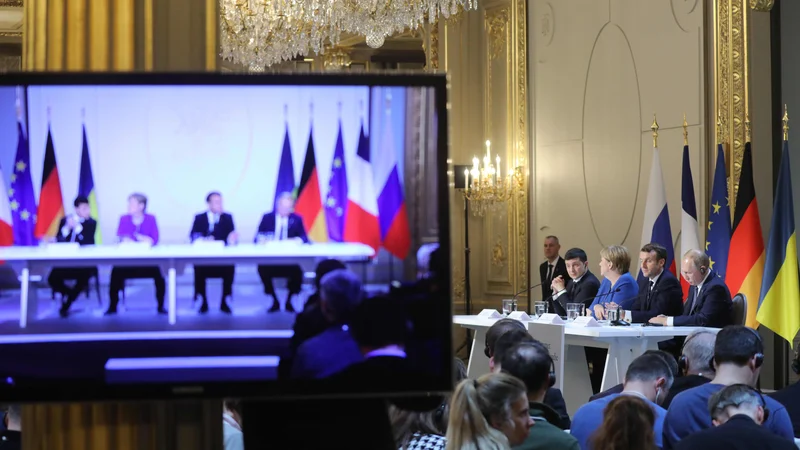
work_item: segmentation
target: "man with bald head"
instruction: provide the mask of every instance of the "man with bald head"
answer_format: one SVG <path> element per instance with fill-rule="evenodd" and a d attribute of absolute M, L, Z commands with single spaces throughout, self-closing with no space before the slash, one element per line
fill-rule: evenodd
<path fill-rule="evenodd" d="M 668 326 L 692 326 L 721 328 L 732 324 L 732 302 L 730 292 L 722 279 L 710 267 L 710 259 L 705 253 L 698 250 L 690 250 L 684 255 L 681 265 L 681 274 L 690 286 L 689 296 L 684 305 L 683 314 L 675 317 L 661 315 L 653 318 L 648 322 Z M 757 299 L 748 299 L 753 302 Z"/>

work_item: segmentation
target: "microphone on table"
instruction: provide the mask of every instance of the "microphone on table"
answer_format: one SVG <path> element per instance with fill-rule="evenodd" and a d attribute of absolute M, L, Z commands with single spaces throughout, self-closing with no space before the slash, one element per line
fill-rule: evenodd
<path fill-rule="evenodd" d="M 613 289 L 608 292 L 601 294 L 596 295 L 594 300 L 608 296 L 621 291 L 621 288 L 617 287 L 618 288 Z"/>
<path fill-rule="evenodd" d="M 620 319 L 619 318 L 619 312 L 621 309 L 621 307 L 618 307 L 618 319 L 609 323 L 613 326 L 630 326 L 630 322 Z M 648 291 L 645 291 L 633 297 L 623 300 L 624 303 L 630 300 L 636 301 L 638 299 L 647 295 L 648 295 Z M 649 292 L 651 294 L 657 293 L 657 289 L 653 289 L 653 290 Z"/>
<path fill-rule="evenodd" d="M 543 285 L 545 283 L 540 283 L 533 286 L 524 289 L 516 293 L 512 298 L 512 300 L 516 301 L 518 296 L 524 293 L 526 293 L 534 289 Z"/>

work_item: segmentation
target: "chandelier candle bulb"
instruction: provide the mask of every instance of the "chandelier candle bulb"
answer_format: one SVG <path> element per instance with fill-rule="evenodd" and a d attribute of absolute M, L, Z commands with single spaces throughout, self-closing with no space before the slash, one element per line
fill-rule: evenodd
<path fill-rule="evenodd" d="M 465 188 L 469 194 L 470 188 L 470 184 L 469 170 L 467 169 L 464 170 L 465 182 Z"/>
<path fill-rule="evenodd" d="M 498 154 L 496 157 L 496 163 L 495 165 L 496 169 L 495 176 L 497 181 L 501 180 L 500 161 L 500 157 Z"/>

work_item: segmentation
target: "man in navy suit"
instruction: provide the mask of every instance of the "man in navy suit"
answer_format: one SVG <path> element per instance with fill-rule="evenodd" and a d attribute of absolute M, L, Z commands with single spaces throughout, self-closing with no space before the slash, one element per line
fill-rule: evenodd
<path fill-rule="evenodd" d="M 588 259 L 585 251 L 579 248 L 572 248 L 566 252 L 564 258 L 569 279 L 565 284 L 563 276 L 557 276 L 552 282 L 553 300 L 548 307 L 549 311 L 566 317 L 566 304 L 571 303 L 582 303 L 588 308 L 596 296 L 600 286 L 600 282 L 597 278 L 588 268 Z"/>
<path fill-rule="evenodd" d="M 193 242 L 199 239 L 215 241 L 223 241 L 227 244 L 235 244 L 238 238 L 233 221 L 232 215 L 224 212 L 221 194 L 217 192 L 212 192 L 207 195 L 206 199 L 208 210 L 195 216 L 190 235 Z M 222 312 L 230 314 L 231 310 L 226 299 L 232 295 L 232 287 L 234 280 L 235 267 L 233 265 L 227 266 L 205 266 L 195 265 L 194 272 L 195 298 L 199 295 L 202 299 L 202 304 L 199 312 L 202 314 L 207 313 L 209 309 L 206 292 L 206 281 L 210 278 L 221 278 L 223 282 L 223 290 L 220 308 Z"/>
<path fill-rule="evenodd" d="M 257 242 L 272 240 L 295 240 L 305 243 L 309 243 L 302 217 L 292 212 L 294 207 L 294 199 L 292 193 L 286 192 L 280 194 L 276 203 L 275 211 L 264 214 L 260 223 L 255 240 Z M 273 278 L 284 278 L 288 279 L 289 296 L 287 297 L 285 309 L 288 312 L 295 312 L 291 302 L 292 295 L 300 295 L 303 273 L 299 265 L 259 265 L 257 270 L 264 285 L 264 293 L 273 297 L 273 303 L 268 312 L 275 312 L 281 309 L 274 290 Z"/>
<path fill-rule="evenodd" d="M 640 268 L 644 278 L 638 281 L 639 289 L 639 294 L 632 306 L 630 311 L 625 311 L 624 318 L 633 323 L 643 323 L 658 315 L 671 316 L 676 316 L 681 314 L 683 310 L 683 291 L 677 278 L 665 267 L 667 256 L 667 249 L 656 243 L 649 243 L 642 247 L 640 254 Z"/>
<path fill-rule="evenodd" d="M 83 196 L 79 196 L 74 200 L 75 214 L 62 218 L 59 225 L 58 232 L 55 237 L 57 242 L 76 242 L 82 246 L 95 244 L 95 235 L 98 223 L 90 217 L 91 211 L 88 199 Z M 88 286 L 89 280 L 97 272 L 96 268 L 83 267 L 81 268 L 56 268 L 51 271 L 48 278 L 48 282 L 54 292 L 59 292 L 62 296 L 62 305 L 59 312 L 62 317 L 67 317 L 71 305 Z M 75 280 L 75 285 L 69 289 L 64 282 L 66 280 Z"/>
<path fill-rule="evenodd" d="M 689 296 L 684 306 L 682 315 L 670 316 L 662 314 L 650 319 L 649 322 L 669 326 L 688 326 L 721 328 L 732 324 L 732 303 L 730 291 L 722 279 L 710 268 L 710 259 L 706 254 L 698 250 L 690 250 L 684 256 L 681 266 L 682 276 L 691 285 Z"/>

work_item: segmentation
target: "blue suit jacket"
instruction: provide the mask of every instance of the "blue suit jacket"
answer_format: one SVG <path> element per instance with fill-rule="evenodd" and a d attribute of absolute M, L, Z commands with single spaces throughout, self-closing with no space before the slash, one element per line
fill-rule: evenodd
<path fill-rule="evenodd" d="M 288 218 L 288 225 L 287 238 L 293 238 L 298 237 L 302 239 L 304 243 L 309 243 L 302 217 L 299 215 L 291 213 Z M 274 211 L 269 213 L 264 214 L 258 228 L 257 233 L 274 233 L 276 220 Z M 257 234 L 253 241 L 257 241 Z"/>
<path fill-rule="evenodd" d="M 613 288 L 613 292 L 609 294 L 612 290 L 611 282 L 607 279 L 603 279 L 596 297 L 589 307 L 592 316 L 594 317 L 593 307 L 598 304 L 605 306 L 610 303 L 614 302 L 624 310 L 630 310 L 630 309 L 638 295 L 638 287 L 635 279 L 628 273 L 624 273 L 617 281 Z"/>
<path fill-rule="evenodd" d="M 722 279 L 712 270 L 698 296 L 696 287 L 691 287 L 688 298 L 684 305 L 683 315 L 675 316 L 673 320 L 673 326 L 693 326 L 722 328 L 732 323 L 732 303 L 730 291 Z"/>

